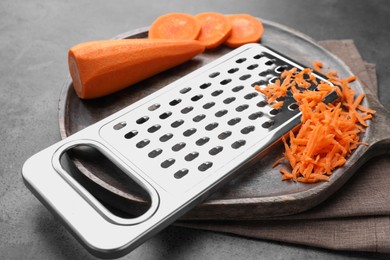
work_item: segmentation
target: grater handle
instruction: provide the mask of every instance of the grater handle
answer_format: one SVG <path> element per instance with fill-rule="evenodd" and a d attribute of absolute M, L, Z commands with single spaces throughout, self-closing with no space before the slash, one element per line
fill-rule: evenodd
<path fill-rule="evenodd" d="M 159 197 L 157 192 L 151 185 L 136 174 L 108 148 L 100 142 L 94 140 L 84 139 L 77 139 L 66 143 L 57 149 L 54 153 L 52 159 L 52 163 L 54 170 L 64 178 L 67 182 L 70 185 L 103 216 L 110 222 L 122 225 L 132 225 L 140 223 L 151 217 L 158 208 L 159 201 Z M 138 217 L 129 219 L 119 218 L 106 209 L 102 204 L 81 185 L 64 169 L 61 163 L 61 158 L 68 150 L 78 146 L 88 146 L 98 150 L 130 177 L 149 194 L 151 201 L 151 205 L 145 213 Z"/>
<path fill-rule="evenodd" d="M 176 219 L 178 205 L 171 202 L 175 200 L 168 194 L 159 192 L 141 177 L 131 172 L 125 163 L 101 143 L 93 140 L 79 139 L 68 141 L 66 139 L 36 154 L 28 159 L 23 166 L 22 173 L 23 179 L 26 185 L 54 215 L 58 217 L 87 250 L 98 257 L 119 257 L 129 252 L 157 233 Z M 151 206 L 143 215 L 130 219 L 118 217 L 107 209 L 72 177 L 64 169 L 60 161 L 63 154 L 68 150 L 79 145 L 89 145 L 99 150 L 127 173 L 147 191 L 151 198 Z"/>

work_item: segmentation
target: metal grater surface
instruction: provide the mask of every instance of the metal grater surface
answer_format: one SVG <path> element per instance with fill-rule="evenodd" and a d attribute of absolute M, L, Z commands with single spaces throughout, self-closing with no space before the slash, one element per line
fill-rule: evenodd
<path fill-rule="evenodd" d="M 272 109 L 263 95 L 254 89 L 255 85 L 263 86 L 275 81 L 285 69 L 296 67 L 301 70 L 302 66 L 270 49 L 258 44 L 249 44 L 236 49 L 231 52 L 143 99 L 46 149 L 30 158 L 23 167 L 23 177 L 26 184 L 39 199 L 53 211 L 76 236 L 86 248 L 98 256 L 113 257 L 123 255 L 172 222 L 205 198 L 215 188 L 225 182 L 243 167 L 258 159 L 263 152 L 290 130 L 299 124 L 300 112 L 292 97 L 286 97 L 282 109 Z M 62 156 L 70 148 L 83 145 L 91 146 L 99 150 L 147 191 L 151 199 L 151 206 L 144 215 L 131 219 L 126 219 L 116 216 L 107 209 L 72 177 L 63 167 L 60 162 Z M 328 81 L 320 75 L 315 75 L 319 80 Z"/>
<path fill-rule="evenodd" d="M 263 140 L 268 140 L 276 129 L 299 114 L 293 99 L 287 100 L 285 106 L 282 110 L 272 109 L 266 102 L 264 96 L 254 89 L 254 85 L 264 85 L 277 79 L 284 69 L 291 68 L 293 64 L 288 63 L 260 45 L 255 45 L 250 48 L 246 48 L 232 57 L 220 63 L 216 63 L 203 72 L 187 78 L 149 101 L 141 104 L 125 114 L 100 128 L 101 137 L 127 158 L 141 171 L 149 177 L 165 190 L 177 194 L 184 192 L 216 171 Z"/>

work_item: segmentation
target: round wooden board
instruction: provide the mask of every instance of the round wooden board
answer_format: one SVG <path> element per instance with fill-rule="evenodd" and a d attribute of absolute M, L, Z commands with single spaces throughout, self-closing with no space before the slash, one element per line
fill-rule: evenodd
<path fill-rule="evenodd" d="M 226 185 L 183 217 L 187 219 L 254 219 L 293 214 L 304 211 L 322 202 L 343 185 L 353 174 L 360 165 L 360 158 L 365 153 L 367 148 L 360 148 L 353 153 L 345 167 L 336 170 L 329 181 L 313 184 L 305 184 L 293 182 L 283 182 L 278 168 L 272 168 L 272 164 L 283 154 L 283 148 L 279 144 L 267 154 L 250 169 L 243 170 L 241 175 Z M 209 50 L 186 63 L 154 76 L 117 93 L 103 98 L 92 100 L 81 100 L 76 96 L 70 78 L 66 82 L 61 95 L 59 105 L 59 121 L 62 139 L 100 120 L 167 85 L 170 83 L 232 50 L 224 45 L 213 50 Z M 146 205 L 139 190 L 127 178 L 117 177 L 116 170 L 101 164 L 101 160 L 96 153 L 71 160 L 79 171 L 76 178 L 92 193 L 104 203 L 121 211 L 130 213 L 144 210 Z M 265 31 L 261 43 L 274 49 L 305 65 L 310 66 L 313 61 L 320 60 L 339 72 L 340 76 L 346 77 L 352 74 L 348 67 L 336 57 L 318 45 L 310 38 L 287 27 L 268 21 L 263 21 Z M 142 28 L 117 36 L 117 38 L 147 38 L 147 28 Z M 361 83 L 357 82 L 353 86 L 359 94 L 364 92 Z M 370 133 L 368 130 L 363 141 L 367 139 Z"/>

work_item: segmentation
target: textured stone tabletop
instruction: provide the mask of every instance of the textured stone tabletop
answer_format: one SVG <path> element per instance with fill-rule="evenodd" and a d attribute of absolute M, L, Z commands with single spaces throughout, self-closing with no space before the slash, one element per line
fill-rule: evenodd
<path fill-rule="evenodd" d="M 94 259 L 27 189 L 22 181 L 21 170 L 24 161 L 33 154 L 60 140 L 58 124 L 58 99 L 67 75 L 67 49 L 80 42 L 110 38 L 121 33 L 150 25 L 155 18 L 168 12 L 184 12 L 192 14 L 208 11 L 224 13 L 246 13 L 291 27 L 317 40 L 336 39 L 352 39 L 365 61 L 376 64 L 379 99 L 390 110 L 390 54 L 389 50 L 390 30 L 390 2 L 385 0 L 369 1 L 348 1 L 270 0 L 264 1 L 246 0 L 236 1 L 232 0 L 184 1 L 177 0 L 115 1 L 23 1 L 3 0 L 0 4 L 0 193 L 0 259 Z M 370 253 L 334 251 L 254 239 L 177 227 L 169 227 L 122 259 L 367 259 L 389 259 L 390 255 Z"/>

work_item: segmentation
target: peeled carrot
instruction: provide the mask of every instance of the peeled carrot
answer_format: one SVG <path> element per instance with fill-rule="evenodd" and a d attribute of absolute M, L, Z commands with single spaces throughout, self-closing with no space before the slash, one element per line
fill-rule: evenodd
<path fill-rule="evenodd" d="M 273 167 L 285 161 L 289 164 L 291 171 L 281 167 L 282 180 L 292 180 L 307 183 L 313 183 L 321 181 L 327 181 L 333 170 L 344 165 L 353 150 L 364 143 L 360 142 L 360 134 L 368 124 L 364 121 L 371 119 L 375 111 L 360 105 L 364 98 L 364 93 L 356 96 L 354 91 L 349 87 L 349 83 L 357 79 L 353 76 L 346 79 L 338 78 L 336 70 L 326 74 L 331 82 L 340 86 L 341 90 L 337 87 L 324 82 L 317 82 L 310 69 L 304 69 L 298 73 L 296 68 L 281 73 L 282 83 L 278 80 L 264 88 L 257 87 L 256 89 L 265 95 L 270 103 L 274 102 L 275 97 L 285 96 L 286 89 L 292 93 L 294 98 L 297 102 L 302 113 L 301 126 L 296 134 L 290 130 L 289 139 L 283 138 L 285 151 L 283 157 L 277 160 Z M 340 99 L 332 105 L 323 103 L 324 97 L 332 91 L 337 91 Z M 317 85 L 316 92 L 306 88 L 311 84 Z M 317 62 L 315 68 L 322 69 L 322 63 Z"/>
<path fill-rule="evenodd" d="M 88 99 L 100 97 L 113 93 L 160 72 L 173 67 L 186 61 L 203 52 L 205 48 L 200 42 L 193 40 L 174 40 L 130 39 L 122 39 L 120 40 L 107 40 L 82 43 L 70 48 L 68 55 L 68 64 L 74 88 L 78 96 L 83 99 Z"/>
<path fill-rule="evenodd" d="M 225 42 L 226 45 L 234 48 L 242 45 L 248 43 L 254 43 L 259 42 L 264 32 L 264 28 L 262 22 L 258 19 L 250 15 L 246 14 L 235 14 L 227 16 L 230 21 L 232 25 L 232 31 L 231 35 Z"/>
<path fill-rule="evenodd" d="M 201 27 L 198 21 L 192 15 L 183 13 L 169 13 L 159 17 L 154 21 L 149 29 L 148 37 L 151 39 L 172 39 L 193 40 L 197 39 L 197 38 L 200 33 Z"/>
<path fill-rule="evenodd" d="M 206 49 L 214 48 L 225 42 L 230 35 L 232 30 L 232 26 L 228 18 L 224 15 L 219 13 L 213 12 L 206 12 L 195 15 L 195 19 L 201 24 L 201 30 L 200 34 L 197 39 L 205 45 Z"/>

